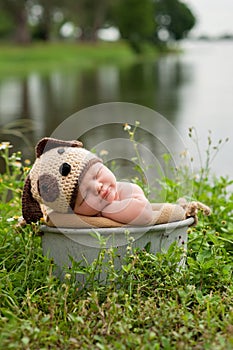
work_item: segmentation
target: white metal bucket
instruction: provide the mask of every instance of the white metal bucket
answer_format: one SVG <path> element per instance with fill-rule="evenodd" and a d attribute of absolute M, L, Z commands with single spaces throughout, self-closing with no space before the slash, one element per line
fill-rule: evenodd
<path fill-rule="evenodd" d="M 179 245 L 187 246 L 187 229 L 194 222 L 193 217 L 188 219 L 176 222 L 151 226 L 106 228 L 56 228 L 45 226 L 41 226 L 42 236 L 42 244 L 43 254 L 53 259 L 57 267 L 55 274 L 59 277 L 63 279 L 65 269 L 71 265 L 71 261 L 70 257 L 76 261 L 84 261 L 90 264 L 98 257 L 101 249 L 113 247 L 117 249 L 117 256 L 120 258 L 115 262 L 115 268 L 120 268 L 129 243 L 129 236 L 133 239 L 132 248 L 142 249 L 148 244 L 150 244 L 150 252 L 155 254 L 158 252 L 165 252 L 174 241 Z M 96 231 L 104 239 L 105 243 L 104 248 L 97 238 Z M 83 276 L 81 275 L 76 278 L 83 282 Z"/>

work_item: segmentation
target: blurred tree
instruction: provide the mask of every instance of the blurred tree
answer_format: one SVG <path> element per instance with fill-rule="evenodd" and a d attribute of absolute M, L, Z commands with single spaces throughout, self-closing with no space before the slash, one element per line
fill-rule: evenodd
<path fill-rule="evenodd" d="M 146 42 L 153 43 L 157 45 L 161 43 L 166 44 L 169 39 L 179 40 L 183 38 L 187 33 L 195 24 L 195 18 L 189 8 L 179 0 L 70 0 L 0 0 L 0 17 L 6 14 L 4 21 L 1 21 L 0 28 L 0 33 L 4 31 L 10 31 L 10 22 L 12 22 L 15 28 L 15 38 L 18 43 L 30 43 L 32 34 L 34 39 L 50 40 L 54 34 L 58 35 L 61 25 L 68 21 L 72 22 L 79 31 L 77 36 L 84 41 L 95 41 L 99 38 L 97 34 L 99 29 L 108 26 L 113 25 L 119 28 L 122 38 L 126 39 L 136 52 L 141 52 Z"/>
<path fill-rule="evenodd" d="M 142 49 L 143 44 L 147 41 L 151 41 L 155 34 L 156 28 L 156 23 L 154 19 L 154 5 L 153 0 L 119 0 L 118 6 L 115 7 L 115 22 L 120 31 L 122 38 L 127 39 L 134 50 L 139 53 Z"/>
<path fill-rule="evenodd" d="M 13 32 L 14 28 L 14 24 L 13 20 L 9 14 L 5 11 L 0 9 L 0 38 L 4 38 L 9 37 L 9 35 Z"/>
<path fill-rule="evenodd" d="M 170 39 L 179 40 L 183 39 L 187 34 L 194 26 L 196 22 L 196 20 L 193 14 L 186 4 L 178 0 L 156 0 L 155 5 L 155 12 L 156 16 L 155 16 L 158 27 L 157 32 L 159 42 L 160 41 L 166 41 Z"/>
<path fill-rule="evenodd" d="M 112 0 L 81 0 L 77 1 L 73 0 L 66 0 L 66 3 L 69 8 L 70 12 L 68 16 L 69 16 L 70 20 L 77 25 L 80 31 L 80 35 L 79 39 L 86 41 L 97 41 L 97 31 L 104 26 L 106 19 L 106 15 L 111 4 Z"/>
<path fill-rule="evenodd" d="M 62 13 L 66 7 L 66 1 L 62 0 L 30 0 L 29 18 L 31 18 L 33 30 L 33 37 L 40 40 L 49 41 L 51 38 L 53 30 L 56 20 L 56 16 L 59 12 L 62 19 L 63 17 Z"/>
<path fill-rule="evenodd" d="M 31 38 L 28 24 L 28 20 L 27 5 L 29 1 L 27 0 L 0 0 L 0 9 L 1 9 L 7 13 L 10 18 L 12 18 L 13 21 L 15 25 L 15 34 L 14 34 L 16 42 L 23 44 L 28 44 L 31 40 Z"/>

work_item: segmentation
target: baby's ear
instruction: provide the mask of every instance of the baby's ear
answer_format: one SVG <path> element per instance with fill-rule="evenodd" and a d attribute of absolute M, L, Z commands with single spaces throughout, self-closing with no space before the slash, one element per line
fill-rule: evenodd
<path fill-rule="evenodd" d="M 45 137 L 39 141 L 36 147 L 36 156 L 37 158 L 41 156 L 43 153 L 48 151 L 51 149 L 59 147 L 83 147 L 83 146 L 82 142 L 75 140 L 68 141 L 56 139 L 54 138 Z"/>

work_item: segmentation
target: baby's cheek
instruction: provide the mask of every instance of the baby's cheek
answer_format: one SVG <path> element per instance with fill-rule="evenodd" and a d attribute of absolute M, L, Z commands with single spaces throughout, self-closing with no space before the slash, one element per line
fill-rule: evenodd
<path fill-rule="evenodd" d="M 116 191 L 116 189 L 112 189 L 110 193 L 107 198 L 107 202 L 111 202 L 109 203 L 113 202 L 113 201 L 118 199 L 118 195 Z"/>

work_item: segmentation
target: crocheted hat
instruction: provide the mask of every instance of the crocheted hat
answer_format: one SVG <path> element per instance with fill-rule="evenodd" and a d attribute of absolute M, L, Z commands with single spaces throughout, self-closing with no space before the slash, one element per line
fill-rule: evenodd
<path fill-rule="evenodd" d="M 89 151 L 83 148 L 81 141 L 66 141 L 49 138 L 44 138 L 36 145 L 36 159 L 32 168 L 25 181 L 22 199 L 22 210 L 24 218 L 28 223 L 38 221 L 43 215 L 41 209 L 41 204 L 45 205 L 57 212 L 62 213 L 66 213 L 73 210 L 78 192 L 79 186 L 83 177 L 92 164 L 98 162 L 102 162 L 102 160 Z"/>

